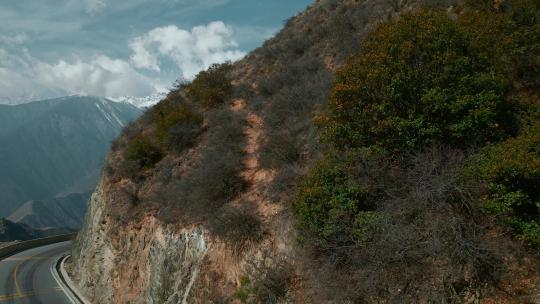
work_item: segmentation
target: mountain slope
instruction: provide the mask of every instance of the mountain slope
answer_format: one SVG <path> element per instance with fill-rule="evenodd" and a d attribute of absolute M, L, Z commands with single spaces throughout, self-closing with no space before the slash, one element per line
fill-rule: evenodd
<path fill-rule="evenodd" d="M 115 103 L 101 98 L 73 96 L 58 99 L 41 101 L 15 106 L 0 106 L 0 113 L 2 128 L 0 135 L 0 190 L 3 194 L 0 200 L 1 206 L 0 214 L 6 216 L 27 201 L 48 199 L 59 194 L 82 193 L 89 191 L 95 186 L 104 157 L 112 139 L 116 137 L 124 126 L 140 115 L 140 110 L 130 105 Z"/>
<path fill-rule="evenodd" d="M 362 122 L 373 122 L 368 131 L 384 130 L 387 126 L 416 127 L 432 120 L 410 116 L 432 108 L 419 106 L 416 90 L 429 91 L 421 100 L 430 106 L 462 114 L 461 108 L 444 102 L 458 90 L 429 90 L 432 85 L 410 81 L 434 75 L 444 89 L 448 79 L 460 79 L 466 87 L 477 85 L 458 99 L 466 107 L 484 92 L 476 81 L 489 83 L 494 75 L 462 77 L 462 64 L 476 70 L 478 62 L 494 56 L 473 57 L 469 41 L 478 41 L 462 33 L 459 15 L 473 9 L 453 1 L 319 1 L 286 23 L 284 30 L 239 62 L 214 66 L 198 75 L 192 83 L 178 87 L 126 130 L 110 151 L 104 173 L 91 199 L 88 213 L 73 250 L 72 275 L 85 295 L 97 303 L 470 303 L 524 303 L 524 295 L 534 295 L 540 279 L 536 253 L 511 237 L 484 212 L 478 184 L 461 185 L 467 144 L 450 151 L 434 146 L 421 151 L 395 151 L 378 160 L 383 146 L 356 146 L 348 152 L 350 141 L 338 142 L 335 148 L 320 140 L 318 126 L 327 126 L 327 113 L 340 113 L 334 119 L 340 123 L 363 113 L 367 117 L 349 128 L 327 128 L 341 136 L 361 140 L 370 133 L 356 134 Z M 387 20 L 400 20 L 404 13 L 427 6 L 435 7 L 447 27 L 440 30 L 431 19 L 399 31 L 389 26 Z M 387 38 L 407 38 L 403 46 L 390 42 L 364 60 L 362 39 L 379 24 Z M 363 98 L 376 103 L 363 112 L 354 106 Z M 424 136 L 434 136 L 436 128 L 420 130 Z M 428 44 L 425 51 L 418 53 L 415 42 Z M 381 121 L 377 118 L 398 114 L 405 116 Z M 459 69 L 445 66 L 457 59 Z M 456 47 L 456 52 L 442 53 L 447 47 Z M 413 106 L 400 106 L 409 97 Z M 354 68 L 355 58 L 365 70 Z M 331 88 L 338 70 L 337 87 Z M 371 37 L 371 48 L 380 41 Z M 492 13 L 482 2 L 477 6 Z M 438 35 L 425 34 L 426 27 Z M 398 133 L 396 142 L 407 137 Z M 373 85 L 363 87 L 365 78 Z M 496 130 L 500 124 L 487 124 Z"/>
<path fill-rule="evenodd" d="M 162 102 L 154 107 L 117 140 L 116 148 L 109 153 L 106 172 L 93 195 L 85 221 L 73 250 L 73 275 L 90 300 L 100 303 L 177 303 L 185 299 L 190 303 L 224 303 L 233 301 L 236 292 L 247 301 L 252 283 L 262 287 L 261 301 L 287 297 L 288 302 L 307 303 L 325 302 L 323 293 L 340 288 L 318 286 L 317 275 L 313 269 L 321 268 L 306 251 L 296 247 L 298 233 L 288 206 L 294 188 L 320 155 L 313 117 L 325 108 L 335 72 L 351 54 L 358 51 L 361 39 L 369 29 L 382 19 L 421 5 L 416 1 L 400 4 L 377 0 L 351 1 L 318 1 L 305 11 L 287 21 L 284 29 L 244 59 L 229 66 L 215 68 L 198 78 L 191 95 L 186 87 L 172 91 Z M 173 144 L 165 153 L 154 153 L 152 131 L 168 126 L 170 121 L 179 126 L 162 135 Z M 184 142 L 174 140 L 177 134 L 187 134 L 195 140 Z M 200 111 L 205 118 L 201 125 L 194 119 L 181 120 L 185 117 L 196 117 Z M 288 284 L 295 284 L 295 292 L 287 294 Z M 228 81 L 235 87 L 229 92 L 230 86 L 219 84 Z M 198 94 L 196 88 L 209 89 Z M 450 7 L 452 1 L 440 5 Z"/>
<path fill-rule="evenodd" d="M 68 195 L 64 197 L 53 198 L 48 200 L 28 201 L 11 214 L 8 219 L 14 222 L 25 224 L 31 227 L 40 229 L 54 227 L 63 227 L 74 230 L 79 229 L 82 224 L 88 201 L 91 193 L 87 192 L 82 194 L 76 193 Z"/>
<path fill-rule="evenodd" d="M 24 224 L 20 224 L 14 223 L 4 218 L 0 218 L 0 242 L 8 242 L 17 240 L 21 241 L 28 240 L 44 236 L 39 232 Z"/>

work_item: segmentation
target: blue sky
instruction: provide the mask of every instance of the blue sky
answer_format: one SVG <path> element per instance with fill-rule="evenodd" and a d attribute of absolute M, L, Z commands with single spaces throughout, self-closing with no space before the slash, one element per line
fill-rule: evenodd
<path fill-rule="evenodd" d="M 312 0 L 100 0 L 19 0 L 14 1 L 0 1 L 0 103 L 15 103 L 74 94 L 86 94 L 110 97 L 116 97 L 125 95 L 142 97 L 167 89 L 174 80 L 180 77 L 189 78 L 212 63 L 239 59 L 278 31 L 286 20 L 311 4 Z"/>

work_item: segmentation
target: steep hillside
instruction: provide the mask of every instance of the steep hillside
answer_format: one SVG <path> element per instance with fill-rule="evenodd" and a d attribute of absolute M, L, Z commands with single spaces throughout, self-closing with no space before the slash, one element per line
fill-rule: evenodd
<path fill-rule="evenodd" d="M 72 274 L 87 297 L 98 303 L 476 303 L 519 303 L 538 300 L 539 275 L 538 254 L 535 244 L 537 214 L 537 158 L 534 131 L 526 131 L 537 118 L 539 38 L 537 5 L 525 1 L 503 5 L 499 2 L 381 1 L 318 1 L 301 14 L 287 21 L 282 31 L 239 62 L 214 66 L 198 75 L 193 82 L 182 84 L 123 132 L 113 146 L 73 251 Z M 504 176 L 528 167 L 515 159 L 495 160 L 516 135 L 521 155 L 535 163 L 522 179 Z M 492 144 L 502 145 L 491 154 L 487 151 Z M 481 30 L 492 29 L 491 36 Z"/>
<path fill-rule="evenodd" d="M 45 200 L 57 196 L 91 191 L 95 185 L 106 153 L 112 141 L 120 132 L 123 127 L 140 115 L 140 111 L 135 107 L 125 104 L 121 104 L 98 98 L 73 96 L 53 100 L 39 101 L 17 106 L 0 106 L 0 123 L 2 127 L 0 133 L 0 190 L 3 194 L 0 199 L 0 215 L 8 216 L 28 200 Z"/>

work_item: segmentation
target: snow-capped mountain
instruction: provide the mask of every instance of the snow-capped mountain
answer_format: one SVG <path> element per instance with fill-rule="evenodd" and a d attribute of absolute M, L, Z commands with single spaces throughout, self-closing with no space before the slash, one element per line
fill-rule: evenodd
<path fill-rule="evenodd" d="M 109 100 L 116 102 L 127 103 L 135 106 L 141 109 L 148 108 L 156 104 L 167 96 L 167 92 L 160 92 L 144 97 L 125 96 L 115 97 L 108 97 Z"/>

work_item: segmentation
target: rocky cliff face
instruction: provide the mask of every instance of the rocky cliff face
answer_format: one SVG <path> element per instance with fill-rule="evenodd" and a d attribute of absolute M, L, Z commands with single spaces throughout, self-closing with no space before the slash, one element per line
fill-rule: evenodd
<path fill-rule="evenodd" d="M 114 196 L 106 186 L 107 180 L 103 179 L 93 195 L 85 225 L 77 240 L 77 245 L 73 253 L 75 259 L 76 279 L 88 298 L 97 303 L 185 303 L 198 273 L 202 261 L 208 249 L 203 230 L 196 227 L 179 230 L 178 226 L 161 224 L 152 214 L 146 214 L 140 222 L 120 228 L 114 225 L 114 220 L 110 212 L 110 205 L 114 204 Z"/>

